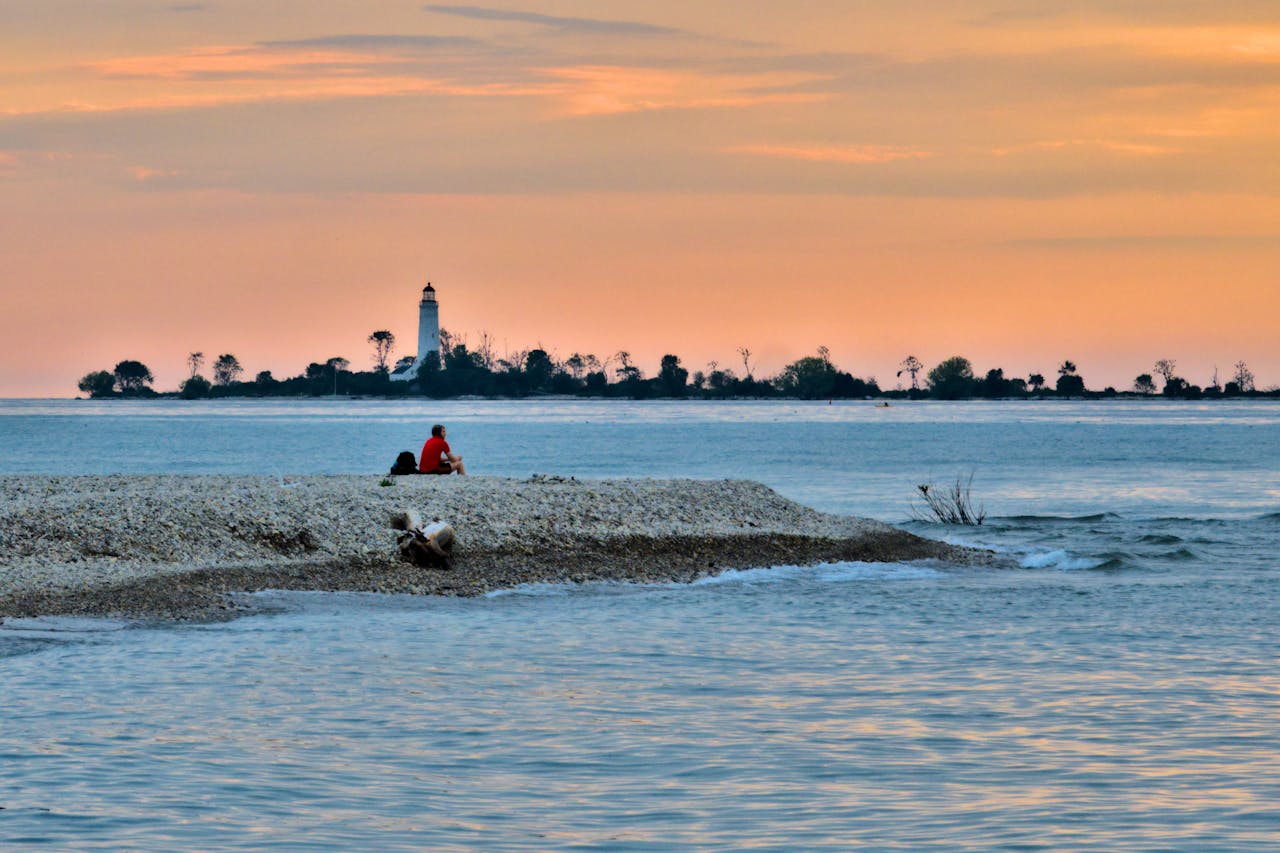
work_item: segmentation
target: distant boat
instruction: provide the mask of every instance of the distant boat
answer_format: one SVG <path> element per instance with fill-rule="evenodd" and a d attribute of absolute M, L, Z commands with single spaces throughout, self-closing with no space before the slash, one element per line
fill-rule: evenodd
<path fill-rule="evenodd" d="M 877 403 L 876 408 L 887 408 L 892 407 L 890 403 L 886 401 L 886 402 Z"/>

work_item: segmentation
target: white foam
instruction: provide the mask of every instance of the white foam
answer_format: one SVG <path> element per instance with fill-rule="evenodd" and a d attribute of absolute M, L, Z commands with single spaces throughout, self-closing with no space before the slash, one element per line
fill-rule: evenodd
<path fill-rule="evenodd" d="M 730 569 L 718 575 L 698 579 L 692 582 L 693 587 L 726 584 L 738 584 L 751 585 L 782 582 L 798 578 L 808 578 L 823 582 L 844 582 L 868 580 L 906 580 L 944 577 L 943 573 L 935 569 L 916 564 L 855 562 L 839 562 L 812 566 L 785 565 L 743 570 Z"/>
<path fill-rule="evenodd" d="M 1102 565 L 1105 560 L 1074 555 L 1063 549 L 1058 549 L 1027 554 L 1020 561 L 1021 568 L 1052 568 L 1067 571 L 1092 569 Z"/>
<path fill-rule="evenodd" d="M 580 584 L 572 583 L 534 583 L 487 592 L 484 597 L 490 599 L 514 596 L 535 597 L 561 597 L 587 590 L 638 590 L 648 588 L 674 589 L 735 584 L 749 586 L 778 583 L 800 578 L 806 578 L 822 582 L 844 582 L 874 580 L 910 580 L 944 577 L 944 572 L 919 564 L 852 562 L 839 562 L 807 566 L 785 565 L 743 570 L 729 569 L 717 575 L 698 578 L 691 582 L 666 582 L 598 581 Z"/>
<path fill-rule="evenodd" d="M 596 582 L 598 583 L 580 585 L 561 583 L 533 583 L 520 585 L 512 588 L 507 588 L 488 591 L 484 594 L 484 598 L 490 599 L 514 596 L 543 597 L 558 597 L 567 595 L 580 586 L 599 586 L 612 585 L 614 582 Z"/>

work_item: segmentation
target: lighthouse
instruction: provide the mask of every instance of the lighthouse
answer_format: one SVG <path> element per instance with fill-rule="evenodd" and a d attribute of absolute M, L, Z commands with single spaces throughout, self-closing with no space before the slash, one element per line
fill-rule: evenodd
<path fill-rule="evenodd" d="M 418 369 L 430 358 L 434 357 L 438 359 L 440 354 L 439 319 L 439 308 L 434 287 L 429 281 L 424 288 L 419 306 L 419 328 L 417 358 Z"/>
<path fill-rule="evenodd" d="M 439 309 L 435 289 L 429 281 L 423 289 L 419 306 L 419 322 L 417 355 L 413 362 L 400 367 L 389 375 L 392 381 L 410 381 L 416 378 L 425 365 L 432 359 L 438 360 L 440 356 Z"/>

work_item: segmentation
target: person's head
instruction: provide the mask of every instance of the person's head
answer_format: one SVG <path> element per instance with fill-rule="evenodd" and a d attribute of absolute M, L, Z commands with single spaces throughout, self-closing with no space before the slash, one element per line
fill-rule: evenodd
<path fill-rule="evenodd" d="M 443 438 L 446 431 L 444 425 L 437 424 L 432 426 L 431 431 L 431 435 L 434 437 Z"/>

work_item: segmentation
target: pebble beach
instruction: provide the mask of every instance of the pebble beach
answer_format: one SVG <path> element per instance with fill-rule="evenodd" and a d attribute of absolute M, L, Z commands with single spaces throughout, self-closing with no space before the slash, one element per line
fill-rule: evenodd
<path fill-rule="evenodd" d="M 743 480 L 588 480 L 538 475 L 522 480 L 490 477 L 397 477 L 359 476 L 13 476 L 0 477 L 0 617 L 72 614 L 184 619 L 229 618 L 255 606 L 235 594 L 271 589 L 354 591 L 471 596 L 530 583 L 611 580 L 639 582 L 684 581 L 734 568 L 850 560 L 892 562 L 923 559 L 969 562 L 986 561 L 991 555 L 918 537 L 877 521 L 822 513 L 787 499 L 761 484 Z M 400 560 L 389 518 L 408 509 L 452 525 L 457 533 L 453 570 L 422 569 Z"/>

